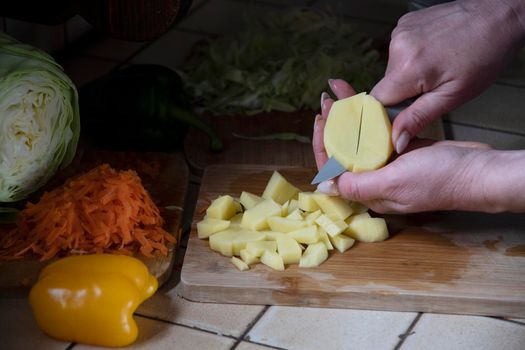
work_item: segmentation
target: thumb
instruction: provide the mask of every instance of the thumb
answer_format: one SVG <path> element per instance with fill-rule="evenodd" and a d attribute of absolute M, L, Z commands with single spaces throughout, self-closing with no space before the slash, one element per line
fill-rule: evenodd
<path fill-rule="evenodd" d="M 397 79 L 394 73 L 387 73 L 374 87 L 369 93 L 385 106 L 389 106 L 397 104 L 407 99 L 418 95 L 421 92 L 416 88 L 417 84 L 410 84 L 412 81 L 405 79 Z"/>
<path fill-rule="evenodd" d="M 435 90 L 424 94 L 418 98 L 407 108 L 400 113 L 393 122 L 392 131 L 392 138 L 397 154 L 401 153 L 406 147 L 409 141 L 414 137 L 431 122 L 439 117 L 444 113 L 452 109 L 453 105 L 453 101 L 439 90 Z"/>
<path fill-rule="evenodd" d="M 364 202 L 380 198 L 385 194 L 385 189 L 389 178 L 384 167 L 378 170 L 358 173 L 348 172 L 343 173 L 337 180 L 337 185 L 340 195 L 345 198 L 349 199 L 353 201 Z"/>

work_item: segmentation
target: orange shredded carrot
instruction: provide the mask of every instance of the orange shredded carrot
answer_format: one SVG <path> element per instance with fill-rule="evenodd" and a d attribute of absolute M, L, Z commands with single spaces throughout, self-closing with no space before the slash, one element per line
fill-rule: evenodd
<path fill-rule="evenodd" d="M 10 260 L 22 258 L 30 253 L 39 256 L 41 260 L 47 260 L 59 255 L 65 255 L 75 253 L 111 253 L 131 255 L 135 252 L 139 252 L 146 256 L 167 255 L 169 245 L 176 242 L 176 238 L 163 229 L 164 221 L 158 209 L 144 188 L 138 175 L 133 170 L 117 171 L 104 164 L 80 176 L 69 180 L 62 186 L 44 194 L 37 204 L 28 203 L 25 209 L 20 214 L 16 228 L 8 230 L 0 236 L 0 260 Z"/>

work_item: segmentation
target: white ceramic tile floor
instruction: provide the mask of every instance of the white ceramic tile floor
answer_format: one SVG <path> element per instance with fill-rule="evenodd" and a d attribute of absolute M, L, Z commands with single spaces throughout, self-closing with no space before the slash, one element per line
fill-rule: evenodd
<path fill-rule="evenodd" d="M 278 10 L 272 6 L 266 6 L 259 3 L 251 3 L 247 1 L 242 2 L 222 0 L 214 0 L 208 2 L 179 23 L 180 28 L 215 34 L 234 34 L 243 28 L 243 15 L 246 13 L 255 14 L 262 16 L 270 11 Z"/>
<path fill-rule="evenodd" d="M 166 66 L 172 69 L 177 69 L 190 52 L 192 47 L 199 41 L 205 37 L 195 33 L 190 33 L 172 29 L 167 33 L 153 43 L 143 51 L 138 54 L 129 62 L 135 64 L 158 64 Z"/>
<path fill-rule="evenodd" d="M 8 299 L 0 298 L 0 348 L 4 350 L 28 350 L 32 349 L 45 350 L 64 350 L 68 347 L 70 343 L 56 340 L 48 336 L 39 329 L 33 317 L 30 307 L 26 298 L 16 298 Z"/>
<path fill-rule="evenodd" d="M 378 0 L 373 2 L 357 1 L 329 0 L 317 0 L 312 6 L 334 11 L 335 13 L 342 14 L 346 16 L 361 18 L 395 24 L 402 15 L 407 12 L 407 0 Z"/>
<path fill-rule="evenodd" d="M 239 343 L 235 350 L 264 350 L 273 349 L 262 345 L 248 342 L 247 342 L 244 341 Z"/>
<path fill-rule="evenodd" d="M 148 316 L 213 332 L 219 334 L 228 335 L 239 337 L 244 332 L 247 327 L 259 314 L 263 310 L 264 306 L 248 305 L 214 304 L 192 302 L 179 297 L 177 294 L 178 289 L 169 285 L 160 290 L 151 298 L 141 305 L 137 312 L 138 314 Z"/>
<path fill-rule="evenodd" d="M 487 349 L 523 350 L 525 346 L 525 326 L 502 320 L 486 317 L 428 314 L 424 314 L 416 325 L 413 330 L 413 334 L 407 337 L 401 348 L 402 350 L 421 349 L 425 349 L 429 350 L 436 349 L 442 350 L 451 349 L 474 349 L 478 350 Z"/>
<path fill-rule="evenodd" d="M 258 343 L 290 349 L 344 349 L 349 347 L 357 349 L 393 349 L 400 340 L 399 336 L 406 331 L 416 316 L 416 313 L 387 312 L 359 310 L 351 310 L 272 306 L 255 325 L 248 334 L 248 339 Z M 376 334 L 381 334 L 380 338 Z"/>
<path fill-rule="evenodd" d="M 306 6 L 311 3 L 315 2 L 315 0 L 256 0 L 253 2 L 263 5 L 269 5 L 281 7 L 290 6 Z M 240 2 L 244 2 L 247 0 L 229 0 L 231 1 Z"/>
<path fill-rule="evenodd" d="M 470 125 L 511 132 L 511 133 L 518 132 L 525 135 L 525 88 L 520 88 L 501 85 L 497 84 L 493 84 L 479 96 L 450 113 L 448 120 L 464 123 Z"/>
<path fill-rule="evenodd" d="M 125 348 L 131 350 L 149 349 L 162 350 L 169 350 L 173 349 L 182 350 L 210 349 L 223 350 L 230 349 L 236 340 L 189 328 L 140 317 L 135 317 L 139 330 L 139 335 L 136 342 Z M 74 350 L 83 350 L 108 349 L 101 347 L 84 345 L 78 344 L 73 347 Z"/>
<path fill-rule="evenodd" d="M 525 149 L 525 136 L 523 136 L 492 130 L 483 129 L 465 125 L 460 125 L 453 123 L 447 123 L 445 125 L 445 130 L 449 131 L 447 137 L 456 140 L 471 141 L 475 141 L 487 143 L 496 149 L 507 150 Z"/>

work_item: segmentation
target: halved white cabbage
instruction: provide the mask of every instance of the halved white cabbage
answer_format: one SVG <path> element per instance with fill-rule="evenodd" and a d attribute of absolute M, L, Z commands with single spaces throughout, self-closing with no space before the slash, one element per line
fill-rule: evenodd
<path fill-rule="evenodd" d="M 74 157 L 79 136 L 80 126 L 77 90 L 71 81 L 51 56 L 33 47 L 20 43 L 3 33 L 0 33 L 0 202 L 13 202 L 23 199 L 46 183 L 58 169 L 67 166 Z"/>

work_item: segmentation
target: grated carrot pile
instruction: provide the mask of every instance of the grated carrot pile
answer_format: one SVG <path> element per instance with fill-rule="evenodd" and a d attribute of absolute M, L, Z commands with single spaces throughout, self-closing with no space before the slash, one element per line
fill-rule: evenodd
<path fill-rule="evenodd" d="M 148 257 L 160 254 L 168 255 L 168 243 L 175 243 L 175 238 L 163 229 L 164 221 L 157 208 L 144 188 L 138 175 L 133 170 L 117 171 L 104 164 L 76 178 L 69 180 L 62 186 L 44 194 L 37 204 L 28 203 L 26 207 L 21 213 L 16 227 L 0 238 L 0 260 L 18 259 L 33 253 L 45 261 L 57 255 L 76 253 L 113 253 L 130 255 L 137 251 Z"/>

